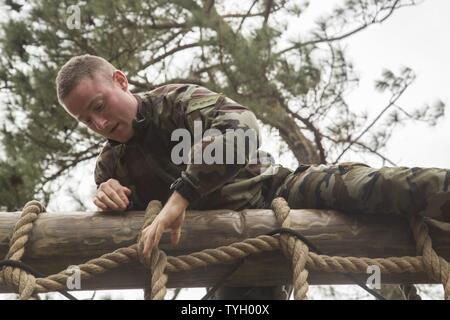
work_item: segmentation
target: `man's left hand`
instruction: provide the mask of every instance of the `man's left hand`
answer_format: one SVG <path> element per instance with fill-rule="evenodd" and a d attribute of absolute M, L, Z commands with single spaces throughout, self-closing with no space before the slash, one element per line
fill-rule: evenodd
<path fill-rule="evenodd" d="M 185 211 L 188 205 L 188 201 L 175 191 L 160 212 L 156 217 L 153 222 L 142 231 L 141 241 L 144 246 L 143 253 L 145 257 L 150 253 L 153 247 L 158 246 L 160 240 L 163 232 L 168 229 L 172 229 L 171 239 L 172 245 L 178 244 L 181 234 L 181 227 L 183 223 L 185 215 Z"/>

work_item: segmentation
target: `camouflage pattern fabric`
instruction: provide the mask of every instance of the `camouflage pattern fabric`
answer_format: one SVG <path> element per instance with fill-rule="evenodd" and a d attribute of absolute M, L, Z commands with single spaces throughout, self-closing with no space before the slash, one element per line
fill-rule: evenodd
<path fill-rule="evenodd" d="M 123 144 L 111 140 L 106 143 L 97 160 L 95 172 L 95 179 L 97 186 L 110 178 L 117 179 L 123 185 L 129 187 L 132 191 L 133 209 L 145 209 L 148 202 L 156 199 L 165 203 L 170 194 L 169 188 L 172 182 L 181 177 L 193 187 L 199 196 L 198 200 L 190 204 L 189 209 L 228 209 L 239 210 L 247 208 L 262 208 L 271 205 L 264 200 L 272 198 L 276 188 L 292 170 L 259 160 L 271 156 L 257 150 L 256 162 L 249 165 L 249 159 L 255 156 L 250 148 L 240 149 L 236 146 L 238 142 L 226 131 L 231 129 L 254 130 L 259 140 L 259 130 L 255 115 L 247 108 L 224 96 L 197 85 L 183 84 L 173 84 L 160 87 L 148 92 L 135 95 L 139 103 L 137 116 L 133 123 L 135 134 L 131 140 Z M 171 151 L 180 141 L 171 141 L 172 131 L 183 128 L 190 131 L 192 139 L 192 154 L 203 151 L 211 143 L 215 141 L 223 145 L 225 150 L 230 143 L 236 159 L 242 157 L 242 163 L 228 164 L 187 163 L 174 164 L 171 157 Z M 201 123 L 201 131 L 204 135 L 200 141 L 195 141 L 195 126 Z M 274 174 L 266 174 L 273 169 Z"/>
<path fill-rule="evenodd" d="M 450 177 L 450 170 L 433 168 L 383 167 L 379 169 L 372 168 L 362 163 L 342 163 L 337 165 L 322 165 L 300 166 L 295 173 L 289 175 L 278 191 L 278 195 L 285 196 L 291 208 L 303 208 L 336 209 L 347 213 L 364 214 L 396 214 L 406 216 L 417 213 L 439 220 L 450 221 L 450 193 L 449 189 Z"/>

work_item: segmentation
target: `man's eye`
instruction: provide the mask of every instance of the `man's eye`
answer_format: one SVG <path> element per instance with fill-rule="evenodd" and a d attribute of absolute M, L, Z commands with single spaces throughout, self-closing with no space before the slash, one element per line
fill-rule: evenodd
<path fill-rule="evenodd" d="M 94 109 L 95 112 L 99 112 L 103 110 L 103 104 L 98 104 L 100 105 L 97 105 Z"/>

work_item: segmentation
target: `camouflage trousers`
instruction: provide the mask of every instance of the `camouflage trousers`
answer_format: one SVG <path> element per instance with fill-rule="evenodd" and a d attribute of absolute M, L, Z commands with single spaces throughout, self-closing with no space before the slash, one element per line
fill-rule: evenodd
<path fill-rule="evenodd" d="M 285 197 L 291 208 L 326 209 L 336 209 L 347 213 L 366 214 L 396 214 L 405 216 L 418 213 L 424 216 L 443 221 L 450 221 L 450 170 L 446 169 L 431 168 L 383 167 L 377 170 L 364 164 L 351 162 L 334 165 L 322 165 L 300 166 L 294 173 L 287 177 L 284 183 L 279 190 L 279 194 Z"/>
<path fill-rule="evenodd" d="M 348 213 L 365 214 L 391 214 L 408 215 L 418 213 L 441 221 L 450 221 L 450 170 L 434 168 L 385 167 L 376 169 L 360 163 L 342 163 L 337 165 L 302 165 L 293 173 L 287 177 L 277 192 L 277 196 L 282 196 L 287 200 L 290 207 L 294 209 L 333 209 Z M 250 288 L 234 288 L 226 287 L 220 289 L 215 299 L 275 299 L 280 295 L 273 294 L 280 291 L 280 286 L 272 287 Z M 288 291 L 293 288 L 286 286 Z"/>

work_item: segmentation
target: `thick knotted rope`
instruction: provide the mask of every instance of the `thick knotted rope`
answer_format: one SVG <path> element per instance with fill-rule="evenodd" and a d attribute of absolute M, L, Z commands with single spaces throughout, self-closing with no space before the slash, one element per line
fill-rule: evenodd
<path fill-rule="evenodd" d="M 306 295 L 308 290 L 308 284 L 307 280 L 308 276 L 308 272 L 305 268 L 306 263 L 308 258 L 309 250 L 308 246 L 294 236 L 288 235 L 281 235 L 280 240 L 280 244 L 284 255 L 292 260 L 292 261 L 294 292 L 294 299 L 299 300 L 306 299 Z M 285 199 L 281 198 L 276 198 L 272 203 L 272 208 L 275 213 L 278 222 L 282 228 L 291 228 L 291 220 L 289 214 L 290 210 Z"/>
<path fill-rule="evenodd" d="M 362 257 L 332 257 L 311 252 L 303 242 L 291 236 L 260 236 L 214 249 L 207 249 L 187 255 L 174 257 L 165 255 L 163 251 L 157 248 L 153 249 L 150 257 L 143 257 L 141 245 L 135 244 L 129 247 L 121 248 L 100 257 L 79 265 L 81 280 L 85 280 L 126 263 L 139 260 L 147 266 L 151 272 L 150 287 L 145 293 L 146 298 L 153 299 L 163 299 L 166 293 L 167 273 L 185 271 L 214 264 L 229 263 L 259 253 L 281 249 L 287 257 L 292 257 L 293 281 L 295 291 L 293 296 L 297 299 L 305 299 L 308 287 L 307 279 L 308 273 L 307 269 L 325 272 L 366 273 L 367 267 L 377 265 L 383 273 L 426 272 L 431 278 L 444 283 L 445 299 L 450 299 L 449 267 L 447 262 L 433 250 L 427 227 L 422 218 L 415 217 L 411 221 L 411 225 L 417 244 L 417 251 L 423 256 L 413 257 L 396 257 L 375 259 Z M 21 269 L 5 267 L 0 274 L 0 282 L 9 286 L 19 293 L 21 299 L 37 297 L 37 293 L 66 290 L 67 278 L 71 275 L 65 270 L 44 278 L 35 278 Z M 10 248 L 7 258 L 11 259 L 20 260 L 24 253 L 24 248 L 33 223 L 45 208 L 37 202 L 33 201 L 25 205 L 21 217 L 17 223 L 10 241 Z M 274 200 L 272 206 L 278 221 L 283 227 L 290 228 L 289 208 L 283 199 L 279 198 Z M 161 208 L 161 203 L 157 201 L 151 201 L 147 209 L 144 227 L 149 225 Z"/>
<path fill-rule="evenodd" d="M 428 227 L 424 221 L 424 217 L 416 215 L 410 221 L 416 243 L 417 252 L 422 254 L 422 258 L 425 269 L 429 277 L 442 283 L 444 287 L 444 294 L 446 299 L 450 301 L 450 272 L 449 263 L 435 252 L 432 246 L 432 241 L 429 235 Z"/>
<path fill-rule="evenodd" d="M 139 258 L 140 262 L 149 267 L 150 273 L 151 274 L 149 287 L 144 289 L 144 298 L 147 300 L 163 300 L 166 293 L 166 285 L 168 277 L 164 272 L 167 264 L 167 256 L 163 251 L 156 247 L 152 249 L 150 256 L 143 256 L 142 252 L 143 246 L 140 240 L 140 235 L 138 238 Z M 160 202 L 150 202 L 145 213 L 143 229 L 152 223 L 157 214 L 161 211 L 162 207 Z"/>
<path fill-rule="evenodd" d="M 37 219 L 39 214 L 45 211 L 45 208 L 37 201 L 30 201 L 25 205 L 21 215 L 13 230 L 13 234 L 10 240 L 10 247 L 5 259 L 20 261 L 24 254 L 26 245 L 29 238 L 29 234 L 32 230 L 34 221 Z M 0 274 L 0 281 L 12 288 L 18 293 L 20 299 L 39 299 L 35 292 L 36 280 L 34 276 L 19 268 L 9 267 L 5 267 Z"/>

